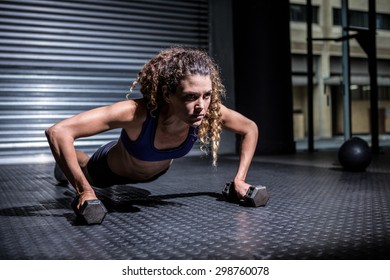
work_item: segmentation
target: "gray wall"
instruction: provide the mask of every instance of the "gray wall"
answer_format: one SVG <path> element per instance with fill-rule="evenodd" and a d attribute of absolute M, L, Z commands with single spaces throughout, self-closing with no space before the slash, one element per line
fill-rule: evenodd
<path fill-rule="evenodd" d="M 141 66 L 161 49 L 174 45 L 208 48 L 208 0 L 160 1 L 156 0 L 148 1 L 36 1 L 26 0 L 24 1 L 0 1 L 0 161 L 8 163 L 11 159 L 29 157 L 35 161 L 39 155 L 51 157 L 44 133 L 44 129 L 57 122 L 85 110 L 123 100 L 128 92 L 130 86 Z M 118 133 L 114 131 L 76 141 L 76 147 L 88 151 L 93 151 L 98 146 L 117 137 Z"/>

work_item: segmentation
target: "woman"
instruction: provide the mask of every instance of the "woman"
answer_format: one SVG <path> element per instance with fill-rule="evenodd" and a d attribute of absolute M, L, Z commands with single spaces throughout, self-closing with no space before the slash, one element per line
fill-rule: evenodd
<path fill-rule="evenodd" d="M 130 90 L 138 84 L 144 98 L 137 100 L 127 100 L 81 113 L 56 124 L 45 131 L 50 146 L 57 163 L 80 197 L 77 209 L 81 206 L 85 200 L 97 199 L 92 187 L 107 187 L 112 185 L 152 181 L 165 173 L 174 159 L 183 156 L 189 152 L 197 138 L 199 138 L 202 150 L 210 150 L 214 166 L 216 165 L 221 129 L 226 129 L 242 136 L 242 141 L 238 169 L 233 181 L 239 197 L 243 197 L 250 185 L 245 180 L 257 143 L 258 131 L 255 123 L 237 112 L 229 109 L 220 103 L 224 93 L 217 66 L 205 52 L 186 48 L 176 47 L 162 51 L 143 66 Z M 114 128 L 123 128 L 119 140 L 111 142 L 99 148 L 91 158 L 81 151 L 76 151 L 74 147 L 74 139 L 94 135 Z"/>

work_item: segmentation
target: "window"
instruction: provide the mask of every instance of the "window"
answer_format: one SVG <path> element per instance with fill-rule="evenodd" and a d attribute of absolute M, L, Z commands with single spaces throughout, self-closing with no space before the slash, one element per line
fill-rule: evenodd
<path fill-rule="evenodd" d="M 290 6 L 290 21 L 299 22 L 306 22 L 307 20 L 306 5 L 292 4 Z M 318 23 L 318 15 L 319 7 L 317 6 L 312 6 L 312 23 Z"/>
<path fill-rule="evenodd" d="M 384 14 L 378 13 L 376 19 L 376 24 L 378 29 L 390 30 L 390 15 L 388 14 Z"/>
<path fill-rule="evenodd" d="M 349 25 L 351 26 L 368 28 L 368 12 L 350 10 L 349 13 Z M 376 28 L 379 29 L 390 30 L 390 14 L 377 13 L 376 18 Z M 333 10 L 333 24 L 336 25 L 341 25 L 341 9 L 335 8 Z"/>

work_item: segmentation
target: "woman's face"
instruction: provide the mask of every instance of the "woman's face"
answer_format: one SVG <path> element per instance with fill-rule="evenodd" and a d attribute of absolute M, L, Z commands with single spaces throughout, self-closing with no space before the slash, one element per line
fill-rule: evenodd
<path fill-rule="evenodd" d="M 211 95 L 212 85 L 211 80 L 209 76 L 197 75 L 190 75 L 181 80 L 177 88 L 176 93 L 170 95 L 170 104 L 175 112 L 179 118 L 193 127 L 199 126 L 207 112 L 211 101 Z"/>

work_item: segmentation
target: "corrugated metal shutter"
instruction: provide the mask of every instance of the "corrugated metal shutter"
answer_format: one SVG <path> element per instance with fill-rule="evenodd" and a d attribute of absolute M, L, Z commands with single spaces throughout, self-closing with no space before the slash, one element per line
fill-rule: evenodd
<path fill-rule="evenodd" d="M 123 100 L 132 82 L 141 66 L 161 49 L 174 45 L 208 48 L 208 7 L 207 0 L 179 0 L 99 1 L 50 1 L 0 1 L 0 162 L 18 161 L 30 157 L 45 159 L 51 157 L 44 133 L 44 129 L 57 122 L 85 110 Z M 114 131 L 76 141 L 76 147 L 89 151 L 106 142 L 117 137 L 118 132 Z"/>

